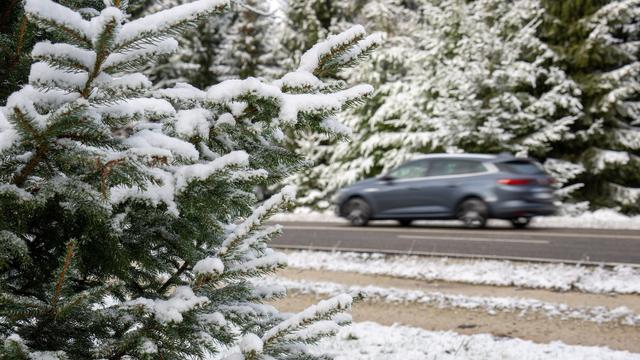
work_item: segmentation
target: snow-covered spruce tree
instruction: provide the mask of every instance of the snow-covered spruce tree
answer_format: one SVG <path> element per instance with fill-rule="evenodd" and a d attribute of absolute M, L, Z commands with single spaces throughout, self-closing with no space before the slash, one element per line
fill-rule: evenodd
<path fill-rule="evenodd" d="M 544 158 L 557 143 L 570 136 L 569 126 L 580 112 L 575 85 L 554 62 L 554 53 L 535 37 L 542 10 L 537 1 L 527 0 L 508 2 L 499 0 L 422 2 L 409 4 L 381 0 L 367 3 L 362 12 L 368 28 L 387 32 L 385 45 L 375 53 L 373 59 L 348 73 L 352 79 L 376 84 L 376 92 L 364 106 L 340 114 L 345 123 L 353 129 L 353 141 L 332 147 L 330 155 L 316 156 L 323 148 L 308 146 L 312 158 L 324 158 L 305 178 L 299 176 L 300 189 L 308 191 L 304 198 L 314 205 L 318 199 L 326 199 L 338 188 L 362 178 L 379 174 L 420 153 L 448 151 L 491 152 L 507 151 Z M 310 186 L 307 178 L 315 181 Z"/>
<path fill-rule="evenodd" d="M 377 23 L 368 18 L 368 15 L 389 14 L 388 8 L 378 12 L 370 9 L 379 9 L 389 5 L 389 0 L 378 0 L 366 2 L 358 1 L 338 1 L 311 0 L 307 1 L 289 1 L 284 8 L 284 13 L 287 21 L 282 24 L 282 38 L 278 56 L 283 66 L 287 69 L 295 65 L 290 60 L 297 58 L 302 51 L 327 34 L 339 32 L 350 27 L 355 23 L 360 23 L 379 28 Z M 306 136 L 293 138 L 288 148 L 294 149 L 307 158 L 308 162 L 306 169 L 297 173 L 288 181 L 300 186 L 300 191 L 303 196 L 296 201 L 300 204 L 328 204 L 326 191 L 322 191 L 325 179 L 318 176 L 320 168 L 329 162 L 336 146 L 344 140 L 344 136 L 335 137 L 320 133 L 313 133 Z M 344 74 L 338 72 L 331 74 L 322 74 L 334 78 L 338 86 L 344 86 L 341 82 L 347 78 Z M 343 135 L 351 135 L 351 130 L 347 127 L 342 127 L 339 132 Z M 388 69 L 391 74 L 396 69 Z M 344 117 L 340 114 L 341 122 Z"/>
<path fill-rule="evenodd" d="M 245 1 L 232 3 L 233 9 L 229 27 L 220 45 L 220 52 L 209 70 L 219 75 L 223 79 L 254 77 L 274 78 L 279 72 L 275 57 L 277 39 L 273 33 L 273 11 L 268 7 L 268 3 L 254 0 L 243 0 Z"/>
<path fill-rule="evenodd" d="M 577 190 L 577 196 L 590 201 L 592 207 L 609 207 L 620 206 L 624 211 L 640 213 L 640 29 L 640 1 L 634 0 L 599 1 L 575 0 L 560 1 L 544 0 L 545 22 L 540 36 L 559 56 L 558 63 L 579 86 L 583 113 L 570 128 L 575 135 L 573 141 L 557 144 L 553 150 L 553 155 L 582 165 L 586 170 L 574 180 L 585 184 L 583 188 Z"/>
<path fill-rule="evenodd" d="M 25 12 L 31 21 L 55 33 L 66 41 L 36 43 L 32 55 L 38 62 L 32 65 L 28 85 L 10 96 L 0 115 L 0 359 L 170 359 L 203 358 L 227 345 L 240 344 L 228 359 L 324 358 L 308 354 L 303 345 L 335 333 L 339 323 L 349 320 L 342 313 L 350 307 L 351 298 L 346 295 L 327 300 L 296 315 L 283 315 L 262 301 L 284 294 L 284 289 L 261 287 L 257 277 L 283 266 L 286 257 L 268 248 L 267 241 L 279 233 L 280 227 L 263 225 L 263 221 L 294 198 L 290 186 L 257 207 L 251 189 L 257 184 L 281 180 L 301 162 L 299 157 L 279 145 L 287 128 L 325 130 L 334 113 L 360 101 L 373 89 L 365 84 L 342 90 L 330 88 L 312 74 L 347 65 L 367 50 L 364 30 L 359 26 L 316 45 L 303 56 L 299 70 L 270 85 L 253 78 L 223 82 L 203 92 L 187 84 L 154 91 L 148 78 L 135 71 L 154 59 L 177 50 L 177 43 L 170 36 L 229 5 L 223 0 L 199 0 L 136 19 L 127 17 L 127 1 L 113 0 L 88 20 L 73 10 L 49 0 L 25 0 Z"/>
<path fill-rule="evenodd" d="M 162 87 L 173 86 L 177 83 L 186 82 L 200 89 L 204 88 L 220 81 L 223 74 L 218 73 L 214 66 L 223 53 L 222 44 L 236 15 L 231 11 L 227 11 L 222 14 L 199 21 L 194 27 L 183 32 L 175 37 L 180 45 L 180 50 L 151 64 L 144 72 L 153 82 L 155 87 Z M 162 0 L 146 6 L 141 12 L 148 14 L 190 2 L 189 0 Z"/>

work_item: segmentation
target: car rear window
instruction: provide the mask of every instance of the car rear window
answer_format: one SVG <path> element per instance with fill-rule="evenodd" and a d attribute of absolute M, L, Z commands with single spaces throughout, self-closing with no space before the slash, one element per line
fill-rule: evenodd
<path fill-rule="evenodd" d="M 516 161 L 512 161 L 499 163 L 494 164 L 502 171 L 517 174 L 528 175 L 543 174 L 544 172 L 541 166 L 535 162 L 523 160 Z"/>

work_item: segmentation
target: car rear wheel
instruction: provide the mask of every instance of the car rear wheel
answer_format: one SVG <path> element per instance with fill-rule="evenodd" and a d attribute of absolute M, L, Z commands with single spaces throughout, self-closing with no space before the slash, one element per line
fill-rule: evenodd
<path fill-rule="evenodd" d="M 371 209 L 369 205 L 365 200 L 359 198 L 355 198 L 348 201 L 344 206 L 342 212 L 352 225 L 357 226 L 366 226 L 370 219 L 371 215 Z"/>
<path fill-rule="evenodd" d="M 411 219 L 398 219 L 399 224 L 402 226 L 410 226 L 412 224 L 413 220 Z"/>
<path fill-rule="evenodd" d="M 512 226 L 518 229 L 522 229 L 527 227 L 530 223 L 531 219 L 530 217 L 520 217 L 511 219 Z"/>
<path fill-rule="evenodd" d="M 486 226 L 488 215 L 488 209 L 486 204 L 482 200 L 475 198 L 471 198 L 473 199 L 468 199 L 462 202 L 458 207 L 457 213 L 458 219 L 462 221 L 466 227 L 471 228 L 482 228 Z"/>

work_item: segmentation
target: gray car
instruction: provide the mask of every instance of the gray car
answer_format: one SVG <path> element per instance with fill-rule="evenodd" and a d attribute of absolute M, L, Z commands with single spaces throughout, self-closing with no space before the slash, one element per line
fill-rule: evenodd
<path fill-rule="evenodd" d="M 516 228 L 525 228 L 533 216 L 555 214 L 553 179 L 545 173 L 540 165 L 535 160 L 507 155 L 462 154 L 433 154 L 422 156 L 410 161 L 379 177 L 363 180 L 341 190 L 334 199 L 337 215 L 348 219 L 355 226 L 365 226 L 369 220 L 384 219 L 398 220 L 402 225 L 410 225 L 413 220 L 424 219 L 460 219 L 467 227 L 484 227 L 488 218 L 509 219 Z"/>

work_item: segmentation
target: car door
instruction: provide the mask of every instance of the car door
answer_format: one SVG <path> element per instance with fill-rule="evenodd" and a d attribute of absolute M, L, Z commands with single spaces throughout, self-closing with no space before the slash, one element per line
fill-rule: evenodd
<path fill-rule="evenodd" d="M 431 215 L 435 217 L 446 217 L 454 215 L 456 206 L 458 201 L 465 193 L 473 190 L 477 185 L 475 180 L 481 180 L 483 176 L 487 174 L 487 169 L 480 160 L 468 159 L 442 158 L 444 159 L 432 159 L 426 179 L 422 185 L 420 191 L 424 197 L 428 199 L 429 207 L 425 210 Z"/>
<path fill-rule="evenodd" d="M 402 215 L 413 214 L 419 211 L 418 207 L 422 206 L 423 201 L 417 197 L 420 184 L 426 177 L 428 169 L 428 160 L 424 159 L 409 162 L 398 167 L 379 179 L 378 185 L 370 190 L 369 196 L 374 200 L 377 216 L 391 218 L 398 215 Z"/>

